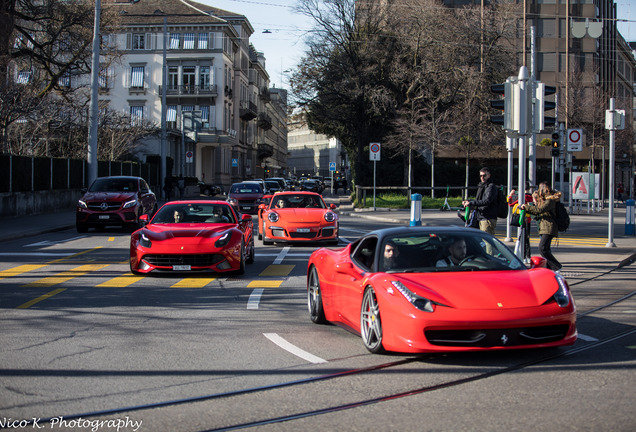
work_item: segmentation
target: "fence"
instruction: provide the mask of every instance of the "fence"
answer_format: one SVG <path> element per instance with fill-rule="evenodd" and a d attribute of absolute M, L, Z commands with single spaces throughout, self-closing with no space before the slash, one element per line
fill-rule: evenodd
<path fill-rule="evenodd" d="M 467 187 L 461 186 L 420 187 L 418 186 L 411 187 L 405 186 L 375 186 L 376 193 L 396 192 L 404 194 L 405 196 L 409 196 L 413 193 L 430 194 L 431 190 L 435 190 L 435 196 L 438 198 L 446 196 L 446 191 L 449 191 L 449 195 L 456 196 L 463 196 L 467 188 L 469 192 L 478 190 L 476 186 Z M 371 197 L 372 200 L 374 186 L 359 186 L 355 185 L 356 197 L 356 202 L 362 202 L 365 207 L 368 193 Z"/>
<path fill-rule="evenodd" d="M 81 189 L 88 186 L 88 169 L 87 160 L 6 155 L 0 155 L 0 217 L 11 217 L 64 209 L 72 208 L 81 194 Z M 97 177 L 120 175 L 129 175 L 143 177 L 154 191 L 159 191 L 162 183 L 160 177 L 160 168 L 157 164 L 143 163 L 127 161 L 98 161 Z"/>

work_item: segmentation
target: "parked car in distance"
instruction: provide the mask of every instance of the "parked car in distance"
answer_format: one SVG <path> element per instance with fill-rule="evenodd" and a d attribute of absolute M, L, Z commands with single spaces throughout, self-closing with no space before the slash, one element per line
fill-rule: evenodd
<path fill-rule="evenodd" d="M 294 191 L 295 189 L 296 182 L 292 179 L 287 179 L 285 180 L 286 184 L 286 190 Z"/>
<path fill-rule="evenodd" d="M 185 201 L 171 201 L 163 205 L 150 220 L 147 215 L 142 216 L 142 221 L 147 223 L 140 229 L 132 233 L 130 243 L 130 270 L 136 274 L 186 272 L 201 272 L 210 271 L 220 273 L 229 273 L 244 274 L 245 265 L 254 262 L 253 220 L 251 216 L 237 214 L 231 205 L 224 201 L 201 200 Z"/>
<path fill-rule="evenodd" d="M 322 188 L 319 182 L 315 180 L 309 179 L 305 179 L 307 180 L 303 180 L 300 184 L 300 191 L 308 191 L 312 192 L 321 193 L 322 192 Z"/>
<path fill-rule="evenodd" d="M 265 180 L 266 193 L 272 194 L 283 191 L 283 190 L 280 185 L 277 181 L 266 179 L 268 180 Z"/>
<path fill-rule="evenodd" d="M 269 177 L 271 178 L 267 178 L 266 181 L 277 181 L 280 187 L 280 191 L 283 191 L 287 189 L 287 185 L 285 179 L 281 177 Z"/>
<path fill-rule="evenodd" d="M 258 213 L 258 206 L 262 203 L 265 193 L 260 183 L 253 181 L 245 181 L 247 182 L 236 183 L 231 186 L 228 195 L 227 201 L 234 207 L 236 211 L 241 213 L 256 214 Z"/>
<path fill-rule="evenodd" d="M 90 227 L 96 228 L 116 225 L 133 229 L 139 228 L 140 224 L 139 220 L 142 215 L 152 215 L 157 209 L 157 200 L 155 195 L 143 178 L 132 176 L 111 176 L 96 178 L 87 190 L 83 190 L 83 195 L 78 201 L 76 211 L 76 228 L 79 233 L 86 233 Z"/>

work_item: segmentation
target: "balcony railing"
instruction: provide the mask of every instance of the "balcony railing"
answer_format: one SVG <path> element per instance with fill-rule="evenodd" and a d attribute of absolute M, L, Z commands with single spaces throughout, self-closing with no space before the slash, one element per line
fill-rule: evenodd
<path fill-rule="evenodd" d="M 217 85 L 209 85 L 205 86 L 197 85 L 179 85 L 173 86 L 169 85 L 166 89 L 166 95 L 171 96 L 175 95 L 182 96 L 186 96 L 190 95 L 197 96 L 201 95 L 214 96 L 218 95 L 217 89 Z M 162 90 L 162 86 L 159 86 L 159 93 L 161 94 Z"/>
<path fill-rule="evenodd" d="M 258 150 L 257 155 L 258 159 L 264 159 L 268 157 L 271 157 L 274 153 L 274 149 L 272 145 L 266 144 L 258 144 Z"/>
<path fill-rule="evenodd" d="M 272 128 L 272 123 L 271 118 L 269 115 L 262 113 L 261 112 L 258 116 L 258 127 L 264 130 L 268 130 Z"/>
<path fill-rule="evenodd" d="M 253 119 L 257 117 L 258 113 L 257 112 L 257 105 L 249 100 L 240 100 L 240 108 L 239 112 L 241 119 L 248 121 Z"/>

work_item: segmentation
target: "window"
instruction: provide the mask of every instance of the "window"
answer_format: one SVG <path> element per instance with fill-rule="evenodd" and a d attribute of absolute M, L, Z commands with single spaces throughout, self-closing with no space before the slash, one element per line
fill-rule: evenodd
<path fill-rule="evenodd" d="M 131 106 L 130 109 L 131 125 L 133 126 L 137 126 L 142 124 L 144 116 L 144 106 Z"/>
<path fill-rule="evenodd" d="M 183 66 L 183 77 L 182 75 L 183 82 L 184 92 L 193 93 L 195 89 L 195 79 L 196 77 L 195 73 L 196 69 L 195 66 Z"/>
<path fill-rule="evenodd" d="M 71 86 L 71 78 L 69 73 L 65 73 L 64 75 L 59 78 L 58 83 L 60 87 L 70 88 Z"/>
<path fill-rule="evenodd" d="M 172 128 L 176 128 L 177 105 L 172 105 L 167 107 L 166 116 L 167 127 Z"/>
<path fill-rule="evenodd" d="M 170 36 L 170 41 L 169 48 L 172 49 L 179 49 L 180 35 L 179 33 L 171 33 Z"/>
<path fill-rule="evenodd" d="M 184 37 L 183 49 L 194 49 L 194 37 L 195 37 L 194 33 L 186 33 L 185 32 Z"/>
<path fill-rule="evenodd" d="M 209 128 L 209 119 L 210 107 L 208 106 L 200 106 L 202 127 L 206 129 Z"/>
<path fill-rule="evenodd" d="M 168 69 L 168 81 L 167 85 L 169 90 L 176 90 L 178 89 L 179 77 L 179 68 L 176 66 L 169 66 Z"/>
<path fill-rule="evenodd" d="M 198 38 L 198 49 L 208 49 L 208 40 L 209 36 L 208 33 L 199 33 Z"/>
<path fill-rule="evenodd" d="M 132 49 L 135 50 L 143 50 L 146 48 L 145 39 L 145 34 L 133 34 L 132 37 Z"/>
<path fill-rule="evenodd" d="M 210 66 L 201 66 L 199 70 L 199 84 L 201 89 L 206 90 L 210 88 Z"/>
<path fill-rule="evenodd" d="M 20 71 L 17 76 L 17 78 L 16 82 L 19 84 L 28 84 L 30 81 L 31 76 L 31 72 L 29 71 Z"/>
<path fill-rule="evenodd" d="M 131 68 L 131 83 L 130 87 L 133 88 L 143 88 L 144 86 L 144 66 L 135 66 Z"/>

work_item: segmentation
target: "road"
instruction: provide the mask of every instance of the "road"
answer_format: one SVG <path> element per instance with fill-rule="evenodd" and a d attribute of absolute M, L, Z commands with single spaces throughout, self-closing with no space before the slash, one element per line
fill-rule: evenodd
<path fill-rule="evenodd" d="M 394 354 L 372 355 L 365 350 L 359 337 L 335 326 L 311 324 L 306 308 L 306 262 L 315 246 L 264 246 L 257 240 L 256 260 L 241 277 L 191 276 L 135 277 L 128 272 L 128 233 L 121 231 L 99 231 L 80 236 L 71 229 L 3 242 L 0 266 L 1 358 L 0 425 L 22 426 L 62 430 L 120 430 L 161 431 L 231 430 L 239 427 L 254 430 L 475 430 L 595 430 L 630 431 L 635 428 L 636 378 L 636 270 L 632 264 L 616 270 L 616 265 L 627 257 L 624 250 L 608 251 L 602 240 L 574 233 L 563 240 L 558 256 L 566 265 L 568 279 L 578 306 L 580 338 L 574 346 L 557 350 L 515 351 L 496 353 L 406 356 Z M 352 216 L 341 217 L 341 245 L 389 223 Z"/>

